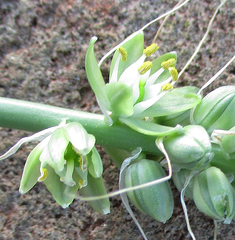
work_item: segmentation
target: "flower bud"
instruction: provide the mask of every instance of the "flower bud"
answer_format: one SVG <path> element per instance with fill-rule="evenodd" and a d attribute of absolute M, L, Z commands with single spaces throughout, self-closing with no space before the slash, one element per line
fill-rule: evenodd
<path fill-rule="evenodd" d="M 235 86 L 224 86 L 219 88 L 218 88 L 211 92 L 203 98 L 200 104 L 194 110 L 192 119 L 193 123 L 203 126 L 207 130 L 210 135 L 214 129 L 220 129 L 227 130 L 235 126 Z"/>
<path fill-rule="evenodd" d="M 165 222 L 172 216 L 173 210 L 173 196 L 168 182 L 164 182 L 159 184 L 129 192 L 127 194 L 131 202 L 142 212 L 148 215 L 161 222 Z M 130 165 L 127 169 L 125 176 L 125 187 L 132 187 L 158 179 L 162 178 L 166 175 L 160 164 L 151 160 L 143 159 Z"/>
<path fill-rule="evenodd" d="M 210 162 L 213 155 L 211 149 L 211 144 L 209 135 L 203 127 L 195 125 L 189 125 L 184 127 L 182 131 L 168 136 L 163 141 L 165 149 L 167 152 L 171 162 L 181 168 L 199 170 L 205 168 Z"/>
<path fill-rule="evenodd" d="M 202 172 L 197 176 L 196 176 L 194 181 L 193 198 L 196 205 L 199 210 L 206 215 L 216 220 L 220 221 L 224 221 L 224 223 L 229 224 L 232 220 L 235 214 L 235 193 L 225 174 L 218 168 L 214 167 L 210 167 Z"/>

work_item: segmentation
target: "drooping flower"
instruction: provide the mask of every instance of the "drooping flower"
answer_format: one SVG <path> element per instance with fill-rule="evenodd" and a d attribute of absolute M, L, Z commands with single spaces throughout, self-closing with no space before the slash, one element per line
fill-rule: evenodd
<path fill-rule="evenodd" d="M 99 188 L 96 189 L 96 193 L 106 194 L 103 181 L 101 176 L 103 171 L 103 167 L 101 159 L 95 147 L 95 137 L 87 132 L 78 122 L 67 123 L 63 122 L 59 126 L 47 129 L 35 134 L 32 136 L 21 140 L 5 154 L 0 157 L 0 160 L 4 159 L 16 152 L 21 145 L 25 142 L 36 140 L 40 140 L 41 141 L 31 152 L 27 159 L 23 172 L 19 190 L 22 195 L 27 192 L 38 182 L 44 182 L 49 191 L 51 192 L 56 202 L 64 208 L 69 206 L 74 199 L 78 190 L 84 188 L 84 193 L 90 194 L 91 185 L 95 183 L 95 181 L 99 181 Z M 102 199 L 92 204 L 97 211 L 101 213 L 109 213 L 109 203 L 108 199 Z"/>

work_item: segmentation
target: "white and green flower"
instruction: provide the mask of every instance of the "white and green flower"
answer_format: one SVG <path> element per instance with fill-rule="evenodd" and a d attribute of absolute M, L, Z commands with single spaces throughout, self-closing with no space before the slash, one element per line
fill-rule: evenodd
<path fill-rule="evenodd" d="M 96 96 L 98 102 L 102 111 L 109 121 L 110 125 L 117 121 L 123 122 L 138 131 L 143 128 L 141 126 L 143 119 L 169 115 L 187 110 L 198 104 L 202 98 L 196 95 L 198 89 L 194 87 L 185 87 L 172 89 L 178 77 L 178 73 L 175 67 L 177 59 L 176 52 L 167 53 L 151 61 L 147 59 L 157 51 L 158 47 L 155 43 L 144 49 L 144 40 L 143 31 L 132 37 L 116 50 L 112 60 L 110 69 L 109 82 L 105 84 L 100 68 L 95 58 L 94 51 L 94 44 L 98 38 L 93 37 L 90 42 L 86 57 L 86 71 L 89 82 Z M 151 126 L 147 128 L 154 132 Z"/>
<path fill-rule="evenodd" d="M 95 183 L 95 179 L 99 180 L 100 195 L 106 194 L 103 181 L 101 176 L 103 171 L 103 167 L 101 159 L 98 152 L 95 147 L 95 137 L 87 132 L 78 122 L 68 123 L 62 122 L 59 126 L 50 128 L 35 134 L 33 136 L 22 139 L 5 154 L 0 157 L 0 160 L 4 159 L 15 153 L 23 143 L 37 140 L 41 141 L 31 152 L 26 161 L 25 167 L 24 168 L 19 190 L 22 195 L 27 192 L 38 182 L 44 182 L 49 191 L 51 192 L 56 202 L 64 208 L 70 205 L 74 199 L 78 190 L 84 188 L 84 193 L 90 194 L 92 187 L 91 185 Z M 108 199 L 104 199 L 97 201 L 103 208 L 94 209 L 102 213 L 109 213 L 109 203 Z M 98 188 L 95 193 L 99 192 Z M 98 204 L 91 203 L 95 206 Z M 88 183 L 88 178 L 90 179 Z"/>

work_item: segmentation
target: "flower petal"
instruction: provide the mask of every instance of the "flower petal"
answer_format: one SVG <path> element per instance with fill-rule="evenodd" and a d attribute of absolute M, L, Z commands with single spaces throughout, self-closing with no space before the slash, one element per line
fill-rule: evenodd
<path fill-rule="evenodd" d="M 192 108 L 201 102 L 201 97 L 196 94 L 198 90 L 198 88 L 190 86 L 185 86 L 187 87 L 176 88 L 166 92 L 158 101 L 142 112 L 138 113 L 140 114 L 135 113 L 135 107 L 134 109 L 134 113 L 135 117 L 154 117 L 165 116 L 177 113 L 182 112 L 191 108 Z"/>
<path fill-rule="evenodd" d="M 85 65 L 87 77 L 90 84 L 98 100 L 102 110 L 105 110 L 105 113 L 108 109 L 109 111 L 109 104 L 105 93 L 104 90 L 105 83 L 101 72 L 94 54 L 94 43 L 96 42 L 97 38 L 98 37 L 92 37 L 88 48 L 85 60 Z"/>
<path fill-rule="evenodd" d="M 64 158 L 65 151 L 69 142 L 65 135 L 65 131 L 64 128 L 60 128 L 56 130 L 55 130 L 51 136 L 50 140 L 47 146 L 48 147 L 45 147 L 39 159 L 41 162 L 45 162 L 53 168 L 54 168 L 54 170 L 59 172 L 63 171 L 64 166 L 66 162 Z"/>
<path fill-rule="evenodd" d="M 22 194 L 23 194 L 29 191 L 37 182 L 38 178 L 40 175 L 40 168 L 41 162 L 39 161 L 39 157 L 41 154 L 45 146 L 48 144 L 49 140 L 50 137 L 48 137 L 41 142 L 32 150 L 27 159 L 25 164 L 21 180 L 19 192 Z"/>
<path fill-rule="evenodd" d="M 78 185 L 79 178 L 78 174 L 74 171 L 73 176 L 73 178 L 76 184 L 75 185 L 71 187 L 67 185 L 60 181 L 60 178 L 50 166 L 48 166 L 47 165 L 48 175 L 44 182 L 47 188 L 51 193 L 53 197 L 58 204 L 64 208 L 68 207 L 72 202 L 74 199 L 79 188 L 79 183 Z"/>
<path fill-rule="evenodd" d="M 107 194 L 104 183 L 102 177 L 98 178 L 93 178 L 88 172 L 88 183 L 86 187 L 81 188 L 79 192 L 84 196 L 86 197 L 91 196 L 99 196 Z M 110 213 L 110 203 L 108 198 L 106 198 L 104 199 L 92 201 L 88 201 L 89 205 L 96 211 L 101 214 L 106 214 Z"/>
<path fill-rule="evenodd" d="M 127 59 L 124 61 L 120 61 L 119 64 L 118 68 L 117 79 L 119 79 L 121 75 L 124 71 L 127 68 L 143 55 L 144 45 L 144 36 L 143 32 L 139 32 L 138 34 L 133 37 L 128 41 L 121 46 L 126 50 L 127 55 Z M 114 67 L 118 58 L 119 55 L 120 57 L 120 53 L 118 49 L 113 56 L 110 68 L 110 74 L 109 78 L 111 79 L 112 75 L 113 75 Z"/>
<path fill-rule="evenodd" d="M 162 125 L 148 121 L 143 120 L 135 118 L 120 118 L 120 121 L 136 131 L 146 135 L 163 137 L 176 132 L 180 132 L 182 128 L 182 127 L 178 125 L 175 127 L 170 127 Z"/>
<path fill-rule="evenodd" d="M 132 88 L 124 83 L 118 82 L 114 83 L 109 83 L 105 85 L 105 90 L 110 103 L 110 106 L 112 114 L 112 118 L 123 116 L 121 117 L 129 116 L 133 114 L 133 95 Z"/>
<path fill-rule="evenodd" d="M 101 177 L 103 170 L 103 165 L 99 154 L 95 147 L 93 147 L 92 150 L 91 154 L 88 154 L 87 156 L 88 166 L 88 170 L 91 175 L 95 178 L 97 178 Z"/>
<path fill-rule="evenodd" d="M 66 132 L 65 134 L 71 143 L 74 149 L 78 154 L 87 155 L 91 150 L 94 146 L 95 142 L 95 137 L 92 135 L 87 133 L 85 129 L 84 129 L 82 125 L 76 122 L 72 122 L 74 123 L 68 123 L 65 127 Z"/>

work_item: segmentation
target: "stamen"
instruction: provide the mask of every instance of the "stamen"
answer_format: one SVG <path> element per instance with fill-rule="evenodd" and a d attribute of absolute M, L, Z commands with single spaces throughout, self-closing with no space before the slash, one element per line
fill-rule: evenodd
<path fill-rule="evenodd" d="M 67 185 L 71 187 L 75 185 L 76 184 L 72 177 L 74 169 L 74 160 L 72 157 L 71 159 L 67 159 L 67 168 L 65 176 L 60 178 L 60 181 Z"/>
<path fill-rule="evenodd" d="M 81 166 L 80 167 L 83 172 L 86 172 L 87 170 L 87 163 L 86 156 L 82 155 L 81 156 Z"/>
<path fill-rule="evenodd" d="M 127 51 L 122 47 L 121 47 L 117 50 L 121 53 L 122 57 L 122 61 L 126 61 L 127 57 Z"/>
<path fill-rule="evenodd" d="M 172 89 L 173 89 L 173 85 L 170 83 L 165 83 L 167 84 L 163 84 L 161 88 L 162 91 L 166 91 Z"/>
<path fill-rule="evenodd" d="M 174 67 L 176 63 L 176 59 L 172 58 L 166 61 L 163 61 L 161 64 L 162 68 L 165 70 L 171 67 Z"/>
<path fill-rule="evenodd" d="M 38 182 L 41 182 L 45 180 L 48 175 L 48 170 L 46 168 L 42 168 L 40 169 L 41 175 L 38 179 Z"/>
<path fill-rule="evenodd" d="M 152 44 L 143 50 L 143 54 L 147 55 L 145 56 L 148 57 L 152 55 L 152 54 L 156 52 L 159 48 L 159 47 L 156 43 L 152 43 Z"/>
<path fill-rule="evenodd" d="M 152 65 L 152 62 L 151 61 L 147 61 L 143 63 L 138 69 L 139 74 L 143 75 L 144 74 L 150 69 L 151 69 Z"/>
<path fill-rule="evenodd" d="M 78 159 L 77 160 L 79 164 L 80 168 L 82 168 L 82 159 L 81 155 L 78 155 Z"/>
<path fill-rule="evenodd" d="M 178 72 L 176 68 L 174 67 L 169 67 L 168 69 L 172 77 L 172 78 L 173 81 L 177 81 L 178 77 Z"/>

